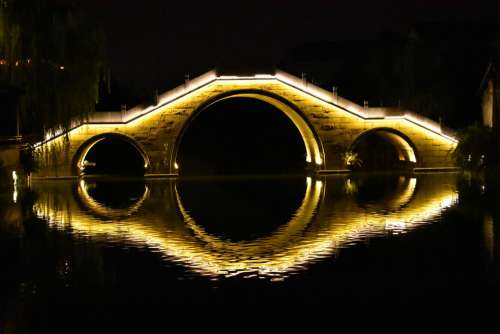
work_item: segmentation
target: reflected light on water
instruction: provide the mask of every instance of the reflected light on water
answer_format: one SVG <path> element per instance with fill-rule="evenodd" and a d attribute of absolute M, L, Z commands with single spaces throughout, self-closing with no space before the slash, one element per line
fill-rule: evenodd
<path fill-rule="evenodd" d="M 149 189 L 147 185 L 144 185 L 144 191 L 142 195 L 134 204 L 129 207 L 122 209 L 113 208 L 104 204 L 100 203 L 90 196 L 88 190 L 91 185 L 86 180 L 82 179 L 79 182 L 77 189 L 78 194 L 83 204 L 88 207 L 88 210 L 102 217 L 109 219 L 117 219 L 121 217 L 126 217 L 131 215 L 137 211 L 142 205 L 144 201 L 148 198 L 149 194 Z"/>
<path fill-rule="evenodd" d="M 483 218 L 483 234 L 484 244 L 490 261 L 493 261 L 495 257 L 495 243 L 494 222 L 493 217 L 489 214 L 485 214 Z"/>
<path fill-rule="evenodd" d="M 256 275 L 283 278 L 335 253 L 339 249 L 368 238 L 409 231 L 423 224 L 430 223 L 458 200 L 454 175 L 425 175 L 411 178 L 400 177 L 397 188 L 390 193 L 391 210 L 380 209 L 376 206 L 366 207 L 357 202 L 356 197 L 346 191 L 346 182 L 355 182 L 343 176 L 318 179 L 307 177 L 304 197 L 299 207 L 292 210 L 291 220 L 267 235 L 256 239 L 233 242 L 208 233 L 185 208 L 181 194 L 177 189 L 175 181 L 148 181 L 144 186 L 144 194 L 128 207 L 119 209 L 109 207 L 95 200 L 88 192 L 89 184 L 83 179 L 76 184 L 69 182 L 41 182 L 33 185 L 38 194 L 34 208 L 37 215 L 46 220 L 51 227 L 75 234 L 104 240 L 125 246 L 147 247 L 160 254 L 167 260 L 179 263 L 200 274 L 212 277 L 242 275 Z"/>

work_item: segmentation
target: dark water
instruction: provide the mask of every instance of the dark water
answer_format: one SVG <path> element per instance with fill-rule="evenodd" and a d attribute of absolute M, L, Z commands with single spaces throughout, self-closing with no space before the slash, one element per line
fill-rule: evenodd
<path fill-rule="evenodd" d="M 2 272 L 0 280 L 0 314 L 3 327 L 30 333 L 35 328 L 50 328 L 62 318 L 72 320 L 77 312 L 79 321 L 106 322 L 124 314 L 157 311 L 171 303 L 213 303 L 328 302 L 378 305 L 382 304 L 450 304 L 466 302 L 480 302 L 498 296 L 498 262 L 500 258 L 499 207 L 496 199 L 500 189 L 495 184 L 452 173 L 405 176 L 390 175 L 269 178 L 206 178 L 179 180 L 128 180 L 37 181 L 33 183 L 30 190 L 19 186 L 15 195 L 12 190 L 3 192 L 0 228 L 0 257 Z"/>

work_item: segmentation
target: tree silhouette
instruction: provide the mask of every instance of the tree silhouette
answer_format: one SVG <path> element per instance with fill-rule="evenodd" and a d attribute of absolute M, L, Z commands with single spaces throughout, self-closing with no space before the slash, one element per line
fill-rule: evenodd
<path fill-rule="evenodd" d="M 103 35 L 83 12 L 73 5 L 64 5 L 48 0 L 0 0 L 0 84 L 23 91 L 18 104 L 18 111 L 21 123 L 21 131 L 25 134 L 43 134 L 68 129 L 72 121 L 84 119 L 89 113 L 95 110 L 95 105 L 98 99 L 100 81 L 106 73 L 107 66 Z"/>

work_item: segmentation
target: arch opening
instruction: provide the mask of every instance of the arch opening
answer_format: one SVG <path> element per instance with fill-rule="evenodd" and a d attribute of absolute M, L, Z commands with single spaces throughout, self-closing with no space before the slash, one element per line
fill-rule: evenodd
<path fill-rule="evenodd" d="M 247 174 L 292 174 L 303 173 L 309 169 L 317 168 L 323 163 L 319 145 L 314 134 L 302 116 L 283 102 L 268 96 L 252 93 L 239 93 L 218 98 L 199 109 L 192 117 L 179 136 L 177 147 L 174 153 L 175 158 L 173 164 L 180 175 L 224 175 Z"/>
<path fill-rule="evenodd" d="M 417 155 L 414 146 L 408 138 L 402 134 L 391 129 L 375 129 L 366 132 L 357 138 L 351 146 L 349 152 L 351 159 L 346 158 L 346 164 L 351 170 L 360 171 L 410 171 L 416 166 L 417 160 Z"/>
<path fill-rule="evenodd" d="M 144 176 L 146 170 L 149 164 L 147 157 L 137 144 L 125 136 L 116 134 L 104 134 L 91 139 L 81 146 L 76 155 L 75 164 L 76 171 L 79 176 L 101 175 L 108 176 Z"/>

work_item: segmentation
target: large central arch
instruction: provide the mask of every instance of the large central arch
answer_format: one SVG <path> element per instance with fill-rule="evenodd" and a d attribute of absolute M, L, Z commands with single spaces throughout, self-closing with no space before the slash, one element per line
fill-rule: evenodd
<path fill-rule="evenodd" d="M 324 151 L 320 140 L 312 125 L 307 120 L 300 110 L 290 102 L 274 94 L 260 90 L 238 90 L 218 95 L 199 106 L 191 115 L 182 128 L 175 142 L 170 164 L 171 168 L 171 173 L 176 174 L 178 171 L 178 154 L 180 145 L 189 127 L 198 115 L 207 109 L 220 101 L 237 98 L 247 98 L 259 100 L 273 106 L 285 114 L 293 123 L 299 132 L 303 141 L 306 153 L 306 162 L 312 165 L 312 168 L 317 169 L 324 165 Z"/>

